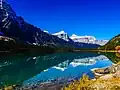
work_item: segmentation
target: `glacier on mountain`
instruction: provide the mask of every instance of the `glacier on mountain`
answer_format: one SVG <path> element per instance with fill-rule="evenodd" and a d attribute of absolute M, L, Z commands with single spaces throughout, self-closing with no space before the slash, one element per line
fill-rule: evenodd
<path fill-rule="evenodd" d="M 90 36 L 84 35 L 86 36 L 80 36 L 73 34 L 70 38 L 75 42 L 84 43 L 88 43 L 101 45 L 101 46 L 106 44 L 108 41 L 109 40 L 97 40 L 94 36 Z"/>

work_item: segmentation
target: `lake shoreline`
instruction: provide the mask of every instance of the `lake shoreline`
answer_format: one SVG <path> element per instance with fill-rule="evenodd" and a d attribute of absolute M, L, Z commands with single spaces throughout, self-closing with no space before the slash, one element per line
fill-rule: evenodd
<path fill-rule="evenodd" d="M 19 89 L 22 90 L 20 89 L 25 90 L 60 90 L 64 87 L 68 85 L 73 82 L 74 82 L 75 79 L 73 78 L 68 78 L 70 79 L 64 78 L 57 78 L 59 79 L 51 80 L 47 81 L 39 83 L 39 82 L 35 84 L 36 83 L 29 85 L 14 85 L 6 87 L 5 87 L 2 89 L 9 90 L 17 90 Z"/>
<path fill-rule="evenodd" d="M 82 53 L 79 53 L 77 52 L 75 53 L 75 52 L 72 52 L 72 53 L 64 53 L 62 54 L 62 53 L 58 53 L 58 55 L 57 56 L 58 58 L 56 58 L 56 59 L 54 58 L 55 59 L 54 62 L 56 63 L 50 66 L 51 67 L 55 65 L 58 65 L 58 63 L 60 63 L 60 62 L 58 62 L 58 60 L 60 61 L 62 59 L 63 61 L 61 61 L 61 64 L 63 61 L 69 60 L 70 61 L 69 63 L 67 62 L 66 63 L 68 63 L 69 66 L 70 62 L 73 62 L 73 61 L 75 59 L 76 61 L 74 61 L 74 62 L 77 62 L 77 63 L 75 63 L 75 65 L 73 65 L 73 67 L 77 67 L 77 65 L 81 65 L 81 64 L 77 64 L 77 63 L 81 63 L 81 62 L 79 62 L 81 58 L 82 61 L 84 57 L 87 61 L 86 62 L 82 62 L 82 63 L 85 63 L 84 65 L 86 65 L 86 63 L 89 63 L 89 58 L 90 60 L 92 59 L 92 60 L 95 59 L 96 60 L 99 61 L 100 58 L 100 61 L 103 61 L 103 59 L 105 59 L 106 57 L 103 57 L 101 58 L 99 57 L 100 54 L 97 53 L 96 52 L 94 53 L 94 52 L 89 53 L 88 51 L 87 53 L 84 53 L 83 50 Z M 41 90 L 43 89 L 44 90 L 44 88 L 53 88 L 54 87 L 54 88 L 57 88 L 57 90 L 60 90 L 58 88 L 62 88 L 69 85 L 70 83 L 74 82 L 76 80 L 76 81 L 80 79 L 77 79 L 77 80 L 73 78 L 67 79 L 65 77 L 64 79 L 59 79 L 59 78 L 54 80 L 51 80 L 51 81 L 46 81 L 42 83 L 40 82 L 39 82 L 37 84 L 33 82 L 34 84 L 30 84 L 30 85 L 28 85 L 27 87 L 25 86 L 25 87 L 21 87 L 25 85 L 19 85 L 16 83 L 14 86 L 13 84 L 9 84 L 8 87 L 5 88 L 20 88 L 24 90 L 31 89 L 32 88 L 32 90 L 36 90 L 37 89 L 43 88 Z M 24 64 L 25 64 L 25 68 L 29 68 L 27 67 L 29 63 L 30 64 L 30 67 L 33 66 L 38 68 L 37 66 L 41 66 L 42 64 L 39 63 L 42 62 L 44 63 L 44 61 L 45 61 L 45 64 L 46 62 L 50 62 L 52 60 L 53 61 L 52 57 L 54 57 L 54 55 L 49 55 L 47 57 L 45 56 L 46 57 L 42 56 L 37 58 L 37 56 L 36 57 L 34 56 L 33 58 L 32 56 L 28 56 L 30 54 L 22 55 L 21 54 L 17 56 L 21 57 L 20 60 L 22 62 L 21 59 L 24 59 L 25 62 L 24 63 L 21 63 L 21 65 L 23 65 L 24 66 Z M 103 66 L 100 66 L 100 67 L 104 67 L 108 65 L 112 65 L 110 64 L 111 62 L 109 62 L 107 61 L 107 64 L 105 65 L 103 64 Z M 41 61 L 42 57 L 47 58 L 44 60 L 43 61 Z M 90 62 L 91 63 L 90 65 L 94 65 L 96 63 Z M 29 73 L 29 75 L 28 76 L 30 76 L 32 78 L 32 75 L 31 75 L 32 73 Z M 43 70 L 46 70 L 48 67 L 45 67 Z M 67 64 L 65 64 L 63 63 L 65 66 L 64 67 L 68 67 L 66 66 Z M 29 78 L 25 78 L 25 80 L 28 80 Z M 31 57 L 31 58 L 29 58 L 29 60 L 28 60 L 28 57 Z M 98 55 L 99 59 L 98 58 L 96 58 Z M 17 67 L 20 64 L 18 63 Z M 93 66 L 94 69 L 96 66 Z M 36 74 L 33 74 L 34 77 Z M 105 62 L 106 63 L 106 61 L 102 62 L 103 63 Z M 80 69 L 78 71 L 82 71 Z M 13 86 L 9 86 L 9 85 L 13 85 Z M 24 57 L 26 57 L 25 60 Z M 48 61 L 45 61 L 45 60 L 48 60 Z M 55 62 L 55 60 L 57 60 L 56 62 Z M 60 57 L 62 56 L 63 58 Z M 91 56 L 92 58 L 90 59 Z M 87 71 L 85 72 L 84 73 L 86 73 Z M 50 78 L 47 79 L 49 80 Z M 51 60 L 49 60 L 51 58 Z M 11 71 L 10 69 L 9 71 Z M 75 71 L 74 73 L 76 73 Z M 29 83 L 29 81 L 27 83 Z M 45 90 L 47 90 L 47 89 L 45 89 Z M 60 67 L 60 66 L 57 66 Z M 32 67 L 31 70 L 32 70 Z M 17 89 L 14 89 L 17 90 Z M 51 89 L 54 90 L 54 89 Z M 68 57 L 68 56 L 70 56 Z M 95 57 L 93 58 L 93 57 Z M 9 60 L 9 58 L 8 59 Z M 38 61 L 36 62 L 36 61 Z M 54 63 L 52 62 L 52 63 Z M 36 65 L 38 65 L 36 66 Z M 19 73 L 18 74 L 19 75 Z M 83 75 L 83 73 L 82 74 Z M 89 74 L 91 74 L 89 73 Z M 11 89 L 11 90 L 13 90 Z M 85 52 L 86 52 L 86 51 Z M 95 54 L 96 53 L 96 54 Z M 21 56 L 22 56 L 22 57 Z M 27 56 L 27 57 L 26 57 Z M 35 57 L 35 58 L 34 57 Z M 39 59 L 40 59 L 40 60 Z M 60 60 L 59 59 L 60 59 Z M 26 61 L 27 60 L 27 61 Z M 17 63 L 17 62 L 16 62 Z M 25 63 L 26 63 L 26 64 Z M 100 63 L 101 64 L 101 63 Z M 72 64 L 71 65 L 72 65 Z M 7 66 L 7 65 L 6 66 Z M 35 66 L 34 65 L 35 65 Z M 75 65 L 76 65 L 76 66 Z M 99 66 L 99 65 L 98 65 Z M 99 67 L 98 67 L 99 68 Z M 87 70 L 87 69 L 86 70 Z M 34 70 L 33 70 L 34 71 Z M 40 72 L 40 71 L 39 71 Z M 11 73 L 11 72 L 10 72 Z M 14 72 L 13 72 L 14 73 Z M 26 72 L 25 73 L 26 73 Z M 34 73 L 34 72 L 33 72 Z M 80 74 L 79 74 L 80 75 Z M 81 76 L 80 76 L 81 77 Z M 42 86 L 42 87 L 41 87 Z M 48 89 L 49 90 L 49 89 Z"/>

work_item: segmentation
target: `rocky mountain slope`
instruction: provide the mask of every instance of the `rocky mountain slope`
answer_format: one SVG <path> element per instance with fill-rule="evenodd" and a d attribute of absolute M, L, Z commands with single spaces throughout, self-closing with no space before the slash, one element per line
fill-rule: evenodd
<path fill-rule="evenodd" d="M 120 34 L 114 37 L 106 44 L 99 49 L 111 50 L 115 50 L 117 46 L 120 46 Z"/>
<path fill-rule="evenodd" d="M 24 20 L 22 17 L 16 15 L 16 14 L 12 9 L 11 7 L 6 0 L 1 0 L 0 3 L 0 35 L 12 38 L 13 39 L 18 43 L 28 45 L 46 46 L 53 47 L 68 47 L 77 48 L 75 47 L 84 48 L 82 47 L 87 48 L 92 48 L 90 47 L 94 48 L 95 46 L 95 48 L 99 46 L 100 45 L 93 44 L 91 44 L 87 45 L 89 44 L 80 43 L 76 43 L 69 41 L 67 41 L 57 37 L 57 36 L 49 34 L 43 31 L 39 28 L 38 28 L 35 26 L 30 24 L 25 21 Z"/>
<path fill-rule="evenodd" d="M 63 40 L 58 38 L 55 36 L 50 35 L 42 31 L 41 30 L 41 29 L 34 26 L 24 21 L 24 19 L 22 17 L 16 16 L 16 14 L 12 9 L 10 5 L 5 1 L 4 0 L 0 3 L 2 3 L 2 7 L 0 9 L 0 32 L 4 35 L 12 38 L 18 41 L 21 41 L 28 44 L 41 45 L 45 46 L 49 45 L 54 46 L 69 46 L 70 44 Z"/>

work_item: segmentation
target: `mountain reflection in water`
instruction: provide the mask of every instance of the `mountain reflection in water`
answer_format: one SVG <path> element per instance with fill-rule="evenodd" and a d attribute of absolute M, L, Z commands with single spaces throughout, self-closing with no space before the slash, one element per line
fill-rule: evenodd
<path fill-rule="evenodd" d="M 109 59 L 102 55 L 95 53 L 87 53 L 83 52 L 85 53 L 59 53 L 43 56 L 34 55 L 34 56 L 23 54 L 25 55 L 19 55 L 4 57 L 0 58 L 0 86 L 5 86 L 18 84 L 23 83 L 25 84 L 30 83 L 34 83 L 37 81 L 45 81 L 51 79 L 55 79 L 59 77 L 70 77 L 68 76 L 78 77 L 82 76 L 83 73 L 87 73 L 92 77 L 94 76 L 90 70 L 90 69 L 95 68 L 110 66 L 112 63 Z"/>

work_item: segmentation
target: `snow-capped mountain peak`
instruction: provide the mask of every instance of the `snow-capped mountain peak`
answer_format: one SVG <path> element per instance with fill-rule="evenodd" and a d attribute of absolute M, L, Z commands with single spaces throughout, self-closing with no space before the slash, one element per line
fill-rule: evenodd
<path fill-rule="evenodd" d="M 46 30 L 43 30 L 43 32 L 48 33 L 50 33 Z"/>
<path fill-rule="evenodd" d="M 66 31 L 61 30 L 63 31 L 61 31 L 57 33 L 52 34 L 54 35 L 58 35 L 63 34 L 68 34 L 64 32 Z"/>
<path fill-rule="evenodd" d="M 66 41 L 70 41 L 70 39 L 67 33 L 64 32 L 66 31 L 61 30 L 63 31 L 57 32 L 59 33 L 54 33 L 53 35 L 58 37 Z"/>
<path fill-rule="evenodd" d="M 89 45 L 89 43 L 93 44 L 104 45 L 109 41 L 105 40 L 98 40 L 93 36 L 84 35 L 86 36 L 77 36 L 79 35 L 72 34 L 72 36 L 70 38 L 75 42 L 84 43 L 88 43 Z"/>

